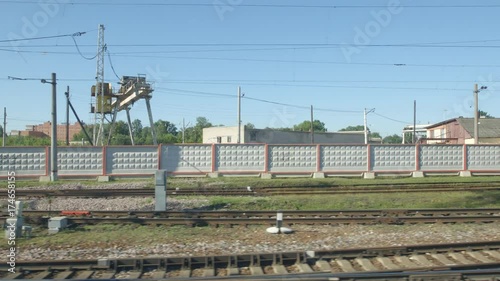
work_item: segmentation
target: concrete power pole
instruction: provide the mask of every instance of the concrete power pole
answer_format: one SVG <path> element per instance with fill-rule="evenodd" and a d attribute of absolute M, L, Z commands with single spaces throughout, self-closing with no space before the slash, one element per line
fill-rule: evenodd
<path fill-rule="evenodd" d="M 6 111 L 6 107 L 4 107 L 4 113 L 3 130 L 2 139 L 3 143 L 2 141 L 2 146 L 5 147 L 6 137 L 6 119 L 7 115 Z"/>
<path fill-rule="evenodd" d="M 314 120 L 313 106 L 311 104 L 311 128 L 310 126 L 311 134 L 311 143 L 314 144 L 314 128 L 313 124 Z"/>
<path fill-rule="evenodd" d="M 478 95 L 479 91 L 478 88 L 478 84 L 475 84 L 474 87 L 474 144 L 478 144 L 479 142 L 479 138 L 478 121 L 479 123 L 478 116 Z"/>
<path fill-rule="evenodd" d="M 56 91 L 57 87 L 56 78 L 56 73 L 52 73 L 52 110 L 51 139 L 51 170 L 50 181 L 57 181 L 57 103 L 56 105 L 57 98 Z"/>
<path fill-rule="evenodd" d="M 413 133 L 413 143 L 416 143 L 417 139 L 416 134 L 416 100 L 414 100 L 414 112 Z"/>
<path fill-rule="evenodd" d="M 67 87 L 67 92 L 65 94 L 67 99 L 66 104 L 66 144 L 68 147 L 70 143 L 69 142 L 69 95 L 70 89 L 68 85 Z"/>
<path fill-rule="evenodd" d="M 370 113 L 375 111 L 375 108 L 370 109 L 368 112 L 366 108 L 364 110 L 364 130 L 365 144 L 368 144 L 368 136 L 367 119 L 367 115 Z"/>
<path fill-rule="evenodd" d="M 241 87 L 238 87 L 238 106 L 237 115 L 238 130 L 237 143 L 239 144 L 241 141 Z"/>

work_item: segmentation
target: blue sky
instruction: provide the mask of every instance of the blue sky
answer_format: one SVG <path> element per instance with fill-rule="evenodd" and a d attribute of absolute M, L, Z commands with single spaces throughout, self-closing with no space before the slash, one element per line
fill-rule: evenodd
<path fill-rule="evenodd" d="M 65 88 L 70 85 L 72 101 L 84 122 L 91 123 L 90 106 L 90 88 L 95 82 L 96 61 L 83 59 L 69 36 L 42 40 L 6 41 L 10 40 L 88 32 L 75 38 L 84 56 L 91 57 L 96 54 L 97 28 L 99 24 L 105 25 L 105 38 L 114 68 L 119 76 L 143 74 L 156 83 L 152 103 L 154 119 L 167 120 L 181 127 L 183 117 L 188 125 L 193 125 L 197 116 L 207 117 L 212 124 L 234 126 L 237 122 L 237 87 L 241 85 L 244 96 L 242 103 L 242 123 L 254 123 L 258 127 L 289 127 L 309 119 L 309 105 L 315 106 L 315 118 L 325 123 L 329 131 L 336 131 L 347 126 L 363 124 L 363 108 L 375 108 L 375 112 L 368 115 L 368 126 L 384 136 L 400 132 L 406 123 L 413 123 L 413 101 L 417 100 L 417 123 L 432 123 L 459 116 L 473 116 L 473 83 L 488 86 L 489 91 L 480 92 L 480 108 L 496 117 L 500 116 L 499 98 L 500 36 L 496 35 L 500 21 L 498 14 L 500 7 L 496 1 L 405 0 L 311 1 L 288 0 L 256 1 L 245 0 L 173 1 L 148 0 L 100 1 L 49 0 L 31 1 L 0 1 L 0 82 L 3 92 L 0 107 L 8 107 L 8 131 L 50 120 L 50 85 L 36 81 L 11 81 L 8 76 L 31 78 L 49 78 L 53 71 L 58 77 L 58 123 L 65 122 Z M 144 102 L 134 104 L 131 114 L 147 125 L 148 121 Z M 117 86 L 118 80 L 112 72 L 107 55 L 105 61 L 105 79 Z M 125 113 L 120 113 L 118 118 L 125 121 Z"/>

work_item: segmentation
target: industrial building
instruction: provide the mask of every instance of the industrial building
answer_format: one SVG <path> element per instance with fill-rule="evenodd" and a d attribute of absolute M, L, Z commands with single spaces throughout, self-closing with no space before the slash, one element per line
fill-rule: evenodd
<path fill-rule="evenodd" d="M 27 125 L 25 130 L 12 130 L 9 135 L 12 136 L 20 136 L 43 137 L 51 137 L 51 121 L 44 122 L 46 123 L 35 125 Z M 66 124 L 58 124 L 57 127 L 57 141 L 66 141 L 66 132 L 67 128 Z M 78 134 L 81 130 L 81 126 L 76 122 L 69 125 L 69 140 L 73 140 L 74 135 Z"/>

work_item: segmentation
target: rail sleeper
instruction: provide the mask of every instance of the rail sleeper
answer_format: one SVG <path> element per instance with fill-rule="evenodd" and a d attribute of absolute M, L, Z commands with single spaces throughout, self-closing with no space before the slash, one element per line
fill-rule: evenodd
<path fill-rule="evenodd" d="M 355 261 L 357 263 L 361 266 L 363 270 L 368 271 L 377 271 L 378 269 L 373 265 L 369 259 L 363 258 L 356 258 Z"/>
<path fill-rule="evenodd" d="M 447 266 L 454 265 L 458 264 L 457 263 L 449 259 L 443 254 L 432 254 L 431 257 L 432 257 L 443 264 Z"/>
<path fill-rule="evenodd" d="M 399 266 L 395 265 L 390 258 L 384 257 L 377 257 L 376 260 L 386 268 L 391 270 L 394 269 L 399 269 Z"/>
<path fill-rule="evenodd" d="M 462 264 L 473 264 L 475 263 L 471 261 L 466 258 L 463 254 L 459 253 L 450 253 L 449 255 L 454 259 L 461 263 Z"/>
<path fill-rule="evenodd" d="M 483 251 L 487 254 L 496 259 L 500 260 L 500 253 L 499 251 L 489 250 L 487 251 Z"/>

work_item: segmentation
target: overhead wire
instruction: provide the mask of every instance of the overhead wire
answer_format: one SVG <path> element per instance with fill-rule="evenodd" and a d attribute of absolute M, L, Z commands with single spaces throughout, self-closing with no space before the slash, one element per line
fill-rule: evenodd
<path fill-rule="evenodd" d="M 214 3 L 178 3 L 140 2 L 131 2 L 127 3 L 119 2 L 77 2 L 73 1 L 65 4 L 74 6 L 78 5 L 95 6 L 143 6 L 148 7 L 155 6 L 178 7 L 214 7 Z M 236 4 L 238 7 L 259 8 L 311 8 L 320 9 L 324 8 L 343 9 L 376 8 L 387 8 L 387 5 L 333 5 L 335 4 L 327 5 L 315 5 L 293 4 L 249 4 L 242 3 Z M 405 8 L 499 8 L 500 5 L 496 4 L 488 4 L 464 5 L 450 4 L 446 5 L 440 4 L 438 5 L 398 5 L 398 7 Z M 31 4 L 39 3 L 36 1 L 24 0 L 0 0 L 0 3 Z"/>
<path fill-rule="evenodd" d="M 106 47 L 106 50 L 110 64 L 112 70 L 115 76 L 118 80 L 122 80 L 121 79 L 116 72 L 113 65 L 110 53 L 107 49 Z"/>
<path fill-rule="evenodd" d="M 81 57 L 87 60 L 91 60 L 95 59 L 98 55 L 98 51 L 93 57 L 88 57 L 84 56 L 80 50 L 80 49 L 76 41 L 75 36 L 81 36 L 81 34 L 76 33 L 70 37 L 72 38 L 72 39 L 74 43 L 77 50 Z"/>

